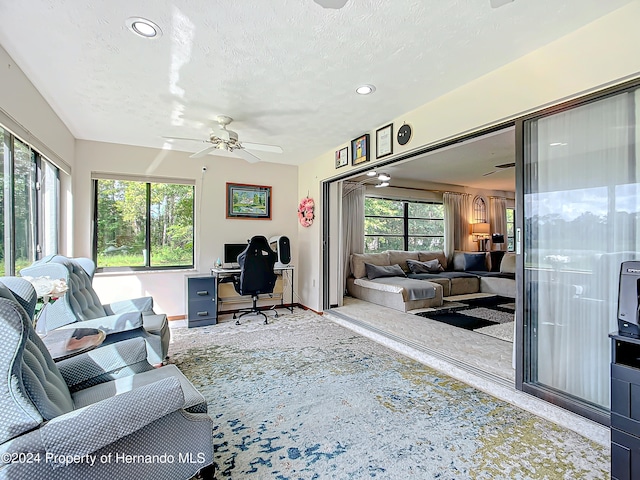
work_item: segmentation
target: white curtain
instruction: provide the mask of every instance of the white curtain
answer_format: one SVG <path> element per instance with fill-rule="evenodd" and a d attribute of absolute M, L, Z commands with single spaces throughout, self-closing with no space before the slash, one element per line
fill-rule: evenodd
<path fill-rule="evenodd" d="M 346 290 L 346 280 L 349 276 L 351 272 L 350 267 L 350 255 L 356 253 L 363 253 L 364 249 L 364 217 L 365 189 L 364 185 L 350 182 L 344 182 L 343 186 L 342 209 L 342 229 L 343 235 L 342 239 L 343 267 L 341 285 L 343 285 L 343 290 Z"/>
<path fill-rule="evenodd" d="M 471 212 L 472 207 L 470 194 L 451 193 L 446 191 L 443 195 L 444 221 L 444 253 L 447 258 L 451 259 L 455 250 L 469 250 L 469 243 Z"/>
<path fill-rule="evenodd" d="M 534 369 L 538 382 L 606 408 L 610 405 L 609 394 L 610 332 L 617 331 L 617 294 L 620 262 L 635 257 L 640 248 L 640 191 L 636 136 L 639 128 L 632 121 L 638 105 L 636 93 L 624 93 L 532 122 L 531 163 L 526 170 L 524 208 L 525 230 L 524 234 L 525 272 L 528 288 L 528 322 L 537 334 L 534 338 Z"/>
<path fill-rule="evenodd" d="M 492 234 L 498 233 L 504 235 L 505 243 L 501 244 L 492 244 L 492 250 L 506 250 L 507 246 L 506 240 L 507 240 L 506 204 L 506 199 L 503 197 L 489 197 L 489 216 L 490 230 Z"/>

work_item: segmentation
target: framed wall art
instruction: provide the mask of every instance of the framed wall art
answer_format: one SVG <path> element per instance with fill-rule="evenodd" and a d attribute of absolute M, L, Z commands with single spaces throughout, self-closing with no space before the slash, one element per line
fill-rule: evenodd
<path fill-rule="evenodd" d="M 351 141 L 352 159 L 352 165 L 357 165 L 369 161 L 370 138 L 369 134 L 365 134 Z"/>
<path fill-rule="evenodd" d="M 226 182 L 226 218 L 251 219 L 271 219 L 271 196 L 272 187 L 255 185 L 230 183 Z"/>
<path fill-rule="evenodd" d="M 381 128 L 376 131 L 376 159 L 381 158 L 393 154 L 393 124 L 390 124 Z"/>
<path fill-rule="evenodd" d="M 348 147 L 345 147 L 335 152 L 335 168 L 339 168 L 348 164 L 349 159 L 348 158 Z"/>

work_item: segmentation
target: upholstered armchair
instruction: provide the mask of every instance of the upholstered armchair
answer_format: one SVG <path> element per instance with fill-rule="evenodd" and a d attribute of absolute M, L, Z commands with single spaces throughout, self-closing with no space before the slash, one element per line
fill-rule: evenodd
<path fill-rule="evenodd" d="M 54 279 L 65 279 L 69 288 L 66 294 L 54 303 L 47 305 L 37 323 L 37 331 L 42 334 L 58 328 L 76 328 L 78 322 L 82 322 L 82 327 L 104 330 L 107 336 L 104 344 L 110 344 L 124 339 L 142 336 L 147 343 L 148 359 L 151 364 L 162 364 L 167 356 L 170 338 L 170 332 L 165 314 L 154 314 L 152 297 L 146 297 L 126 300 L 103 305 L 92 286 L 93 272 L 96 268 L 90 268 L 93 263 L 90 259 L 73 259 L 60 255 L 50 255 L 19 271 L 21 275 L 33 277 L 47 276 Z M 89 274 L 85 268 L 90 270 Z"/>
<path fill-rule="evenodd" d="M 2 375 L 0 405 L 0 478 L 13 479 L 41 478 L 54 479 L 77 479 L 86 478 L 112 480 L 118 478 L 189 479 L 199 471 L 206 478 L 213 477 L 212 419 L 207 415 L 206 400 L 173 364 L 154 369 L 146 360 L 145 342 L 139 338 L 124 341 L 55 363 L 32 326 L 32 316 L 36 300 L 35 290 L 26 280 L 15 277 L 0 277 L 0 371 Z"/>

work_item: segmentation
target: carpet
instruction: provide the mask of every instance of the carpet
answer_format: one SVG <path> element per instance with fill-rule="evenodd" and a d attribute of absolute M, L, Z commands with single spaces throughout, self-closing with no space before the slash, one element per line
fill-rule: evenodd
<path fill-rule="evenodd" d="M 426 318 L 498 338 L 507 341 L 513 342 L 513 325 L 515 310 L 515 302 L 510 298 L 497 296 L 477 297 L 454 302 L 444 302 L 443 306 L 438 309 L 418 312 L 417 314 Z"/>
<path fill-rule="evenodd" d="M 213 437 L 217 479 L 268 479 L 291 480 L 332 479 L 513 479 L 608 479 L 610 458 L 604 447 L 418 363 L 315 314 L 297 310 L 293 314 L 286 312 L 265 326 L 257 317 L 249 317 L 238 327 L 232 321 L 195 329 L 180 328 L 172 330 L 171 359 L 206 397 L 214 424 Z"/>

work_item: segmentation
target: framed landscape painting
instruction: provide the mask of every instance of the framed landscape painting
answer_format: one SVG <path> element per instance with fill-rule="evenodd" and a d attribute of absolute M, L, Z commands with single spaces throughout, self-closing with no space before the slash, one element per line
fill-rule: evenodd
<path fill-rule="evenodd" d="M 264 186 L 245 184 L 227 183 L 226 184 L 226 206 L 227 204 L 226 218 L 251 219 L 271 219 L 271 186 Z"/>

